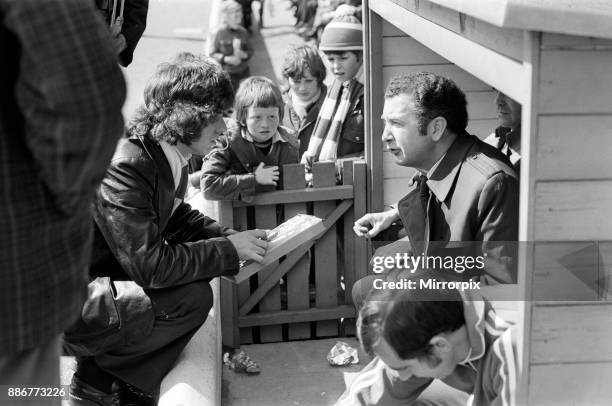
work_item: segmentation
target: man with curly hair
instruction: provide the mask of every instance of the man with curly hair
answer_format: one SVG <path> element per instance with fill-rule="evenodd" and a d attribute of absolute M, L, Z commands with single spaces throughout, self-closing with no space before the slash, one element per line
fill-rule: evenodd
<path fill-rule="evenodd" d="M 255 230 L 240 232 L 225 228 L 183 202 L 187 185 L 187 162 L 191 154 L 206 155 L 215 137 L 226 130 L 222 115 L 234 100 L 229 77 L 214 60 L 182 54 L 173 61 L 160 65 L 145 89 L 145 103 L 138 111 L 128 130 L 128 137 L 120 143 L 97 193 L 93 208 L 96 227 L 88 297 L 80 320 L 65 333 L 65 349 L 79 359 L 70 390 L 72 405 L 154 404 L 162 380 L 192 336 L 205 321 L 214 300 L 209 281 L 216 276 L 236 274 L 241 260 L 261 261 L 266 252 L 265 231 Z"/>

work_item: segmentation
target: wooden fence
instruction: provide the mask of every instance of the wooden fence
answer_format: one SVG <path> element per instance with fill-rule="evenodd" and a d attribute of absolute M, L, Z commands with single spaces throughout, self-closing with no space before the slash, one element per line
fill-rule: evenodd
<path fill-rule="evenodd" d="M 221 278 L 221 305 L 223 344 L 233 347 L 254 342 L 266 342 L 336 336 L 355 332 L 352 323 L 341 323 L 339 320 L 356 317 L 351 295 L 353 282 L 367 274 L 367 248 L 365 238 L 356 238 L 352 230 L 354 220 L 366 213 L 366 164 L 362 161 L 343 162 L 343 183 L 336 186 L 335 165 L 329 162 L 315 163 L 313 167 L 313 187 L 305 188 L 304 165 L 295 164 L 283 166 L 283 190 L 256 195 L 252 202 L 230 201 L 216 202 L 218 217 L 221 223 L 240 231 L 256 228 L 269 229 L 298 214 L 311 214 L 324 219 L 325 230 L 312 240 L 304 243 L 280 260 L 263 266 L 261 270 L 243 282 L 237 283 Z"/>

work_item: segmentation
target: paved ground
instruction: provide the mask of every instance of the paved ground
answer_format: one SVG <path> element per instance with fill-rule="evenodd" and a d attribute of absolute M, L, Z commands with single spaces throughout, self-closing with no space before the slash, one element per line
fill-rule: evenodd
<path fill-rule="evenodd" d="M 317 406 L 332 405 L 344 390 L 343 374 L 348 373 L 355 373 L 363 368 L 367 361 L 362 352 L 359 353 L 360 364 L 344 367 L 333 367 L 327 362 L 326 355 L 336 342 L 336 338 L 321 340 L 299 341 L 281 343 L 249 345 L 240 347 L 255 361 L 260 364 L 262 371 L 260 375 L 249 376 L 235 373 L 224 366 L 223 373 L 223 406 L 283 406 L 300 405 Z M 354 338 L 341 338 L 356 349 L 359 345 Z"/>

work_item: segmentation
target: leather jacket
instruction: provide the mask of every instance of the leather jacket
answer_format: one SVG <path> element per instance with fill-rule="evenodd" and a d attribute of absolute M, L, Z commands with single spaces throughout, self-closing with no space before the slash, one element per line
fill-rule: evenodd
<path fill-rule="evenodd" d="M 239 258 L 233 244 L 225 237 L 236 232 L 224 227 L 183 202 L 172 212 L 175 196 L 175 184 L 169 164 L 160 145 L 145 137 L 133 136 L 120 142 L 94 201 L 94 218 L 99 230 L 94 239 L 93 263 L 90 270 L 91 276 L 114 276 L 117 280 L 123 273 L 124 279 L 132 280 L 144 288 L 164 288 L 212 278 L 217 276 L 236 274 L 239 268 Z"/>

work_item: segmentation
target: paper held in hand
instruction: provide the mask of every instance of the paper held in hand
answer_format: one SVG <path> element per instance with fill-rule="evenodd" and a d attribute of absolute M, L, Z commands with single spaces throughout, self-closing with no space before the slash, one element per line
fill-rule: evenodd
<path fill-rule="evenodd" d="M 321 218 L 315 216 L 303 214 L 298 214 L 268 232 L 267 239 L 269 243 L 266 254 L 262 263 L 258 263 L 251 261 L 246 262 L 241 268 L 237 275 L 227 278 L 235 282 L 239 283 L 247 279 L 252 275 L 258 272 L 267 265 L 290 253 L 303 244 L 318 237 L 325 231 L 325 227 Z"/>

